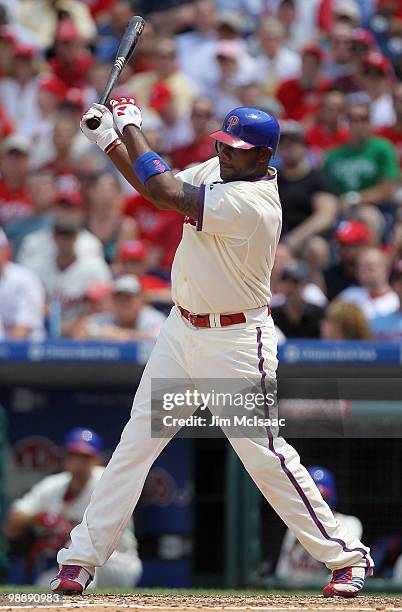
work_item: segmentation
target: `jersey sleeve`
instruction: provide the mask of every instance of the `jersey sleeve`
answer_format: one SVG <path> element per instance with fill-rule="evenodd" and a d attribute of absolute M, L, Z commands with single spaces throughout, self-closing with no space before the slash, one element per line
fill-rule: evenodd
<path fill-rule="evenodd" d="M 202 231 L 206 233 L 223 235 L 223 236 L 248 239 L 255 231 L 261 219 L 263 213 L 253 186 L 246 186 L 220 183 L 214 184 L 201 185 L 198 206 L 198 212 L 197 231 Z"/>
<path fill-rule="evenodd" d="M 35 485 L 22 497 L 14 502 L 11 507 L 12 511 L 19 512 L 33 516 L 39 513 L 47 510 L 47 503 L 46 486 L 47 484 L 46 479 Z"/>

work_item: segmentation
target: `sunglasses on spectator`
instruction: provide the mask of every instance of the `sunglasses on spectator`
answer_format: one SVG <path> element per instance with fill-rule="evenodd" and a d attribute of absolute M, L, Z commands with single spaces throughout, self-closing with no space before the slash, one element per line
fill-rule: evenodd
<path fill-rule="evenodd" d="M 203 118 L 210 118 L 213 116 L 211 112 L 193 111 L 192 113 L 192 117 Z"/>
<path fill-rule="evenodd" d="M 357 123 L 368 122 L 369 120 L 369 115 L 348 115 L 348 120 L 353 123 Z"/>

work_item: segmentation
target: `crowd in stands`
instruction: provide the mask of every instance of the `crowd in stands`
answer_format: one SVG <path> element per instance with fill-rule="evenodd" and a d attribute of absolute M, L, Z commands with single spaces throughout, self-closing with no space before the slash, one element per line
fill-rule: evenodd
<path fill-rule="evenodd" d="M 87 142 L 79 130 L 80 116 L 101 94 L 122 33 L 130 16 L 141 13 L 148 22 L 132 61 L 126 67 L 113 95 L 135 97 L 144 112 L 143 130 L 153 148 L 177 171 L 215 156 L 214 142 L 209 136 L 233 107 L 255 105 L 278 116 L 283 133 L 274 163 L 278 170 L 278 184 L 283 206 L 283 232 L 272 277 L 272 309 L 280 341 L 287 338 L 360 339 L 391 339 L 402 338 L 402 81 L 402 5 L 398 0 L 121 0 L 0 0 L 0 340 L 55 338 L 123 340 L 155 338 L 170 307 L 170 270 L 184 221 L 178 213 L 158 211 L 118 176 L 108 158 Z"/>

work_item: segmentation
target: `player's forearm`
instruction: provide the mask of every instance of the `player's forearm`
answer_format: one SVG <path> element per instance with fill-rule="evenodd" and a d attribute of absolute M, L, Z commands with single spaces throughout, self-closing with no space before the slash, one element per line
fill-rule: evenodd
<path fill-rule="evenodd" d="M 379 184 L 375 186 L 359 192 L 361 200 L 360 200 L 359 204 L 374 204 L 379 205 L 384 204 L 388 204 L 392 202 L 392 197 L 397 186 L 397 183 L 393 181 L 384 181 Z"/>
<path fill-rule="evenodd" d="M 113 149 L 109 156 L 112 162 L 117 169 L 124 177 L 139 193 L 145 197 L 147 196 L 145 187 L 139 180 L 135 172 L 129 155 L 126 147 L 123 143 Z"/>

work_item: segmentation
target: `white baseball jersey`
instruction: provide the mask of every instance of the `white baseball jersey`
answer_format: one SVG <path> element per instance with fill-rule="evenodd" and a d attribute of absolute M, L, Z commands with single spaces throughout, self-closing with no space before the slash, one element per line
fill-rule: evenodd
<path fill-rule="evenodd" d="M 88 505 L 94 488 L 104 472 L 104 468 L 100 466 L 93 466 L 91 477 L 79 495 L 68 501 L 63 500 L 71 479 L 70 472 L 63 472 L 46 477 L 35 485 L 21 498 L 15 501 L 12 505 L 12 510 L 25 513 L 32 516 L 43 512 L 47 512 L 60 515 L 70 520 L 73 524 L 77 524 L 82 520 L 85 510 Z M 137 544 L 131 523 L 124 532 L 119 544 L 117 550 L 121 552 L 130 552 L 132 555 L 137 556 Z"/>
<path fill-rule="evenodd" d="M 362 310 L 366 318 L 370 320 L 377 316 L 384 316 L 390 314 L 399 310 L 400 302 L 398 295 L 391 289 L 384 294 L 380 295 L 371 294 L 367 288 L 365 287 L 352 286 L 342 291 L 338 297 L 342 300 L 347 302 L 351 302 L 359 306 Z"/>
<path fill-rule="evenodd" d="M 175 176 L 183 181 L 201 187 L 198 223 L 188 218 L 184 221 L 183 236 L 176 253 L 172 269 L 172 296 L 175 303 L 195 314 L 217 313 L 224 314 L 258 308 L 270 303 L 270 276 L 274 261 L 276 248 L 280 237 L 282 214 L 275 169 L 271 168 L 264 178 L 253 181 L 236 181 L 228 183 L 221 183 L 218 156 L 206 162 L 185 170 Z"/>

